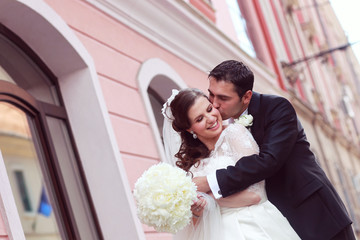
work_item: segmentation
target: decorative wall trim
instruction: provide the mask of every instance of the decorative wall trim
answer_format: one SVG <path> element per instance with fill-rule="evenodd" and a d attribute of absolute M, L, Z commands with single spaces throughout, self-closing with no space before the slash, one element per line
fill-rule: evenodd
<path fill-rule="evenodd" d="M 222 61 L 230 59 L 237 59 L 245 62 L 254 72 L 258 76 L 266 81 L 273 82 L 277 82 L 276 77 L 264 64 L 248 55 L 233 41 L 217 28 L 217 26 L 205 17 L 193 6 L 189 2 L 181 0 L 165 1 L 150 0 L 144 1 L 93 0 L 85 0 L 87 1 L 130 28 L 136 31 L 192 65 L 205 72 L 209 72 L 214 67 Z"/>
<path fill-rule="evenodd" d="M 154 137 L 158 151 L 162 161 L 166 161 L 165 154 L 161 138 L 157 130 L 158 126 L 154 115 L 147 90 L 151 82 L 156 76 L 163 75 L 169 79 L 169 83 L 162 83 L 162 86 L 156 89 L 158 93 L 163 99 L 167 99 L 171 93 L 171 84 L 170 80 L 181 89 L 188 87 L 185 83 L 172 67 L 162 60 L 157 58 L 153 58 L 146 61 L 142 64 L 138 73 L 137 82 L 138 80 L 139 87 L 145 106 L 145 107 L 152 131 L 153 131 Z"/>
<path fill-rule="evenodd" d="M 59 84 L 75 141 L 81 161 L 104 239 L 113 239 L 121 236 L 125 239 L 146 239 L 142 227 L 136 215 L 136 208 L 118 147 L 94 64 L 90 55 L 75 34 L 58 14 L 42 0 L 33 1 L 21 0 L 1 0 L 0 5 L 0 21 L 8 28 L 26 42 L 46 64 L 58 79 Z M 114 219 L 108 216 L 121 216 L 116 223 L 118 227 L 114 227 Z"/>
<path fill-rule="evenodd" d="M 4 222 L 7 229 L 7 232 L 9 239 L 15 239 L 24 240 L 26 239 L 23 230 L 15 202 L 12 192 L 3 157 L 0 151 L 0 208 L 1 216 Z"/>

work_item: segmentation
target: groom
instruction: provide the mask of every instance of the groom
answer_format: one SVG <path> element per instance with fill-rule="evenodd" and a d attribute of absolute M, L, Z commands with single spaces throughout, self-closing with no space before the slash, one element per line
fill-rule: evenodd
<path fill-rule="evenodd" d="M 331 183 L 317 163 L 316 158 L 311 151 L 303 129 L 297 118 L 295 110 L 287 100 L 278 96 L 260 94 L 252 91 L 254 79 L 252 71 L 241 62 L 230 60 L 221 63 L 212 70 L 209 75 L 209 97 L 214 107 L 219 110 L 224 120 L 230 118 L 235 119 L 244 114 L 251 114 L 253 118 L 253 124 L 250 131 L 261 149 L 259 155 L 252 155 L 241 158 L 234 167 L 230 166 L 226 169 L 221 169 L 210 175 L 193 179 L 201 192 L 207 192 L 211 190 L 215 197 L 226 197 L 232 194 L 245 189 L 250 185 L 265 179 L 268 198 L 283 214 L 288 220 L 301 239 L 307 240 L 338 239 L 355 239 L 350 220 L 344 205 Z"/>

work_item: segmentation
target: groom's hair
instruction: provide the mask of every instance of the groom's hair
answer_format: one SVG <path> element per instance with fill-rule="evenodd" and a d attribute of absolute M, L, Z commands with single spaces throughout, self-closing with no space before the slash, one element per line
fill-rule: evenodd
<path fill-rule="evenodd" d="M 252 71 L 243 63 L 235 60 L 228 60 L 223 62 L 218 65 L 209 73 L 208 77 L 212 77 L 216 79 L 216 81 L 225 81 L 234 84 L 235 90 L 240 98 L 249 90 L 253 90 L 254 79 L 254 75 Z"/>

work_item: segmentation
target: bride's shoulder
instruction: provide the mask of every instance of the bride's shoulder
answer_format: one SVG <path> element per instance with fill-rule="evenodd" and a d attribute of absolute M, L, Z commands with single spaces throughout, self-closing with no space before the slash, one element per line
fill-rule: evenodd
<path fill-rule="evenodd" d="M 240 137 L 251 135 L 248 129 L 242 125 L 241 124 L 233 123 L 234 124 L 229 124 L 224 131 L 224 137 L 228 139 L 237 139 Z"/>
<path fill-rule="evenodd" d="M 230 134 L 233 133 L 237 133 L 242 132 L 247 130 L 243 125 L 235 123 L 227 125 L 224 131 L 226 131 Z"/>

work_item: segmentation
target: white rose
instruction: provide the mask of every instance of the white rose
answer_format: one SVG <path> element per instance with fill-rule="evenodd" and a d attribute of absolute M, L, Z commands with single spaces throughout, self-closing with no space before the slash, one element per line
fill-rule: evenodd
<path fill-rule="evenodd" d="M 250 114 L 245 114 L 247 115 L 243 115 L 239 117 L 240 118 L 234 120 L 235 124 L 236 123 L 242 124 L 244 127 L 248 127 L 252 126 L 253 122 L 253 116 Z"/>

